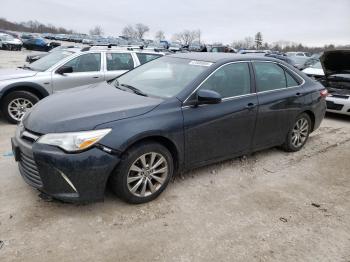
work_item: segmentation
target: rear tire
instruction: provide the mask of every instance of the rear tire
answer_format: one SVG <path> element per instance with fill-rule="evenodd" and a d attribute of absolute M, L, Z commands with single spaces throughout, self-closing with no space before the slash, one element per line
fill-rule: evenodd
<path fill-rule="evenodd" d="M 1 109 L 4 116 L 8 121 L 9 122 L 13 124 L 17 124 L 21 120 L 24 115 L 25 112 L 40 100 L 39 99 L 38 97 L 32 93 L 27 91 L 14 91 L 5 96 L 2 101 L 2 107 Z"/>
<path fill-rule="evenodd" d="M 131 147 L 122 157 L 122 159 L 117 168 L 111 176 L 110 181 L 110 185 L 115 194 L 125 201 L 129 203 L 137 204 L 149 202 L 159 196 L 167 186 L 173 174 L 174 170 L 173 159 L 171 154 L 168 149 L 159 143 L 151 142 L 145 142 Z"/>
<path fill-rule="evenodd" d="M 296 119 L 293 125 L 290 129 L 288 133 L 285 141 L 282 147 L 285 151 L 290 152 L 295 152 L 300 150 L 305 144 L 308 139 L 311 129 L 312 123 L 310 118 L 308 114 L 305 113 L 301 113 Z"/>

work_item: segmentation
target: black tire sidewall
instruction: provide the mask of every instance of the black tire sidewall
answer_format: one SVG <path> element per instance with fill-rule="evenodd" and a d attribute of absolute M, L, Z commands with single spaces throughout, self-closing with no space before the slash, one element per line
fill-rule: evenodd
<path fill-rule="evenodd" d="M 17 120 L 13 119 L 10 115 L 8 111 L 8 106 L 12 100 L 13 101 L 14 99 L 21 98 L 28 99 L 33 105 L 37 103 L 39 100 L 39 98 L 34 94 L 30 92 L 26 91 L 14 91 L 5 96 L 2 102 L 2 112 L 4 116 L 10 123 L 17 124 L 18 122 Z"/>
<path fill-rule="evenodd" d="M 299 115 L 294 122 L 288 133 L 287 140 L 285 144 L 285 147 L 287 151 L 295 152 L 300 150 L 304 146 L 308 139 L 309 135 L 311 131 L 311 127 L 312 123 L 310 117 L 305 113 L 303 113 Z M 292 142 L 292 135 L 295 124 L 302 118 L 306 119 L 308 123 L 308 131 L 306 139 L 300 147 L 295 147 Z"/>
<path fill-rule="evenodd" d="M 174 169 L 173 158 L 171 154 L 167 148 L 160 144 L 155 142 L 149 142 L 145 143 L 142 143 L 129 149 L 122 157 L 122 159 L 115 171 L 114 171 L 110 180 L 110 185 L 112 189 L 120 198 L 129 203 L 137 204 L 144 203 L 148 202 L 158 197 L 164 190 L 167 186 L 170 180 L 173 175 Z M 132 194 L 129 190 L 127 184 L 127 177 L 130 167 L 134 162 L 138 158 L 142 155 L 150 152 L 154 152 L 159 153 L 165 157 L 168 165 L 169 171 L 168 176 L 166 180 L 161 187 L 157 192 L 149 196 L 145 197 L 138 197 Z"/>

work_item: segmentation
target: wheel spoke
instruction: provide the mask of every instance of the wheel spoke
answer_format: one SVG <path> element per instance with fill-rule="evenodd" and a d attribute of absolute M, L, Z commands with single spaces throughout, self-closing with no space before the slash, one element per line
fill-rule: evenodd
<path fill-rule="evenodd" d="M 146 158 L 145 160 L 145 155 L 142 155 L 140 158 L 140 160 L 144 169 L 145 168 L 147 167 Z"/>
<path fill-rule="evenodd" d="M 151 152 L 153 153 L 151 153 L 151 158 L 149 164 L 149 165 L 151 168 L 153 164 L 156 157 L 156 153 Z"/>
<path fill-rule="evenodd" d="M 162 173 L 166 172 L 168 170 L 167 166 L 164 167 L 160 169 L 156 170 L 153 171 L 153 174 Z"/>
<path fill-rule="evenodd" d="M 133 193 L 137 192 L 136 191 L 139 187 L 143 181 L 141 178 L 132 188 L 130 191 Z"/>
<path fill-rule="evenodd" d="M 147 179 L 147 182 L 149 186 L 149 188 L 152 194 L 153 193 L 157 190 L 156 189 L 154 185 L 153 185 L 150 179 Z"/>
<path fill-rule="evenodd" d="M 164 157 L 161 157 L 152 167 L 152 169 L 155 169 L 159 166 L 164 162 L 165 162 L 165 161 Z"/>
<path fill-rule="evenodd" d="M 140 194 L 142 195 L 140 196 L 145 196 L 147 184 L 148 179 L 144 179 L 143 182 L 142 189 Z"/>
<path fill-rule="evenodd" d="M 137 175 L 139 176 L 129 177 L 127 179 L 128 184 L 129 184 L 138 180 L 142 179 L 142 176 L 141 175 Z"/>
<path fill-rule="evenodd" d="M 165 178 L 159 177 L 153 174 L 150 176 L 159 183 L 162 184 L 163 184 L 165 180 Z"/>
<path fill-rule="evenodd" d="M 141 169 L 134 164 L 133 164 L 130 169 L 130 171 L 141 172 L 142 172 L 142 169 Z"/>

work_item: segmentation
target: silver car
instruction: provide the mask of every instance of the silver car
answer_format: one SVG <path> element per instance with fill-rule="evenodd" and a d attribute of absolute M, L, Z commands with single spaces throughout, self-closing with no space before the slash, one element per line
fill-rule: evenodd
<path fill-rule="evenodd" d="M 27 110 L 41 99 L 56 92 L 60 92 L 74 87 L 108 81 L 144 63 L 164 55 L 164 53 L 139 50 L 129 50 L 126 48 L 101 48 L 88 47 L 81 49 L 71 49 L 54 52 L 34 62 L 29 66 L 13 69 L 0 69 L 0 102 L 1 110 L 4 116 L 9 122 L 14 123 L 19 122 Z"/>

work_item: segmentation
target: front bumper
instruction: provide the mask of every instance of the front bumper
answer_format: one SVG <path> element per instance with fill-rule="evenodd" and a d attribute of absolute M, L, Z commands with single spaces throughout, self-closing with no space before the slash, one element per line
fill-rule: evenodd
<path fill-rule="evenodd" d="M 29 185 L 50 196 L 57 199 L 68 202 L 90 202 L 103 200 L 106 184 L 109 176 L 120 160 L 118 156 L 107 153 L 95 147 L 83 152 L 72 154 L 68 154 L 56 147 L 29 141 L 20 136 L 20 128 L 17 127 L 16 136 L 11 138 L 12 146 L 16 161 L 18 161 L 19 171 L 23 178 Z"/>
<path fill-rule="evenodd" d="M 342 96 L 336 97 L 331 95 L 326 98 L 327 108 L 327 112 L 329 112 L 341 114 L 350 115 L 350 96 Z"/>

